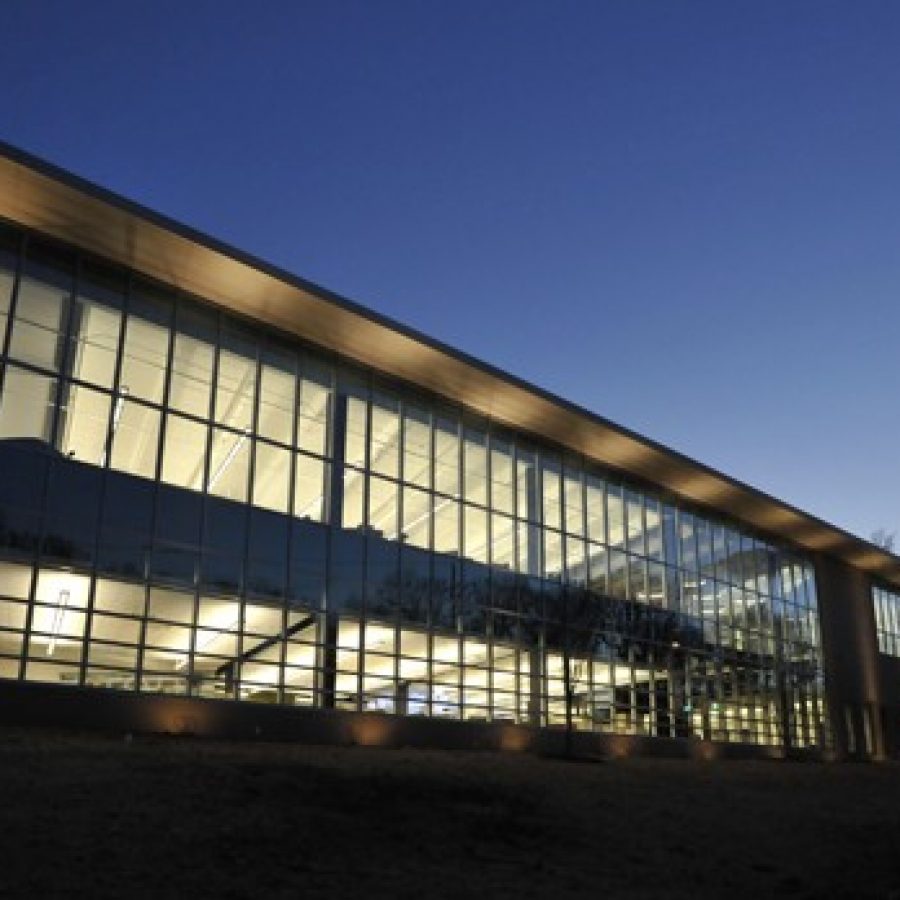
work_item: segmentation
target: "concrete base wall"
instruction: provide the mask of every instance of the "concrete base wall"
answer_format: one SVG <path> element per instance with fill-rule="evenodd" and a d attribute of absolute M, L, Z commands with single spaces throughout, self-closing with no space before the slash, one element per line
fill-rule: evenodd
<path fill-rule="evenodd" d="M 227 701 L 129 693 L 18 682 L 0 683 L 0 723 L 8 725 L 34 725 L 130 733 L 185 735 L 242 740 L 292 741 L 321 744 L 530 752 L 549 755 L 563 755 L 566 751 L 566 733 L 560 729 L 540 729 L 512 724 L 459 721 L 305 708 L 257 705 Z M 572 736 L 572 752 L 581 757 L 618 758 L 637 756 L 706 759 L 785 759 L 783 748 L 707 742 L 691 739 L 674 739 L 575 732 Z M 792 754 L 792 758 L 821 759 L 821 753 L 805 752 Z"/>
<path fill-rule="evenodd" d="M 841 758 L 877 760 L 900 756 L 900 661 L 878 653 L 870 578 L 864 573 L 824 555 L 815 560 L 827 694 L 837 755 Z"/>

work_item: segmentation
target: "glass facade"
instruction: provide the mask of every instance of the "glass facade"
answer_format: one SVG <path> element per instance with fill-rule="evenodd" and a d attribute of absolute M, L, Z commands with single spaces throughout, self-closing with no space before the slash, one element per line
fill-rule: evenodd
<path fill-rule="evenodd" d="M 814 574 L 804 555 L 620 479 L 577 456 L 498 426 L 416 390 L 139 277 L 7 229 L 0 236 L 0 677 L 124 690 L 550 726 L 605 732 L 800 746 L 821 745 L 827 732 Z"/>
<path fill-rule="evenodd" d="M 878 587 L 873 587 L 872 592 L 878 649 L 883 654 L 900 657 L 900 594 Z"/>

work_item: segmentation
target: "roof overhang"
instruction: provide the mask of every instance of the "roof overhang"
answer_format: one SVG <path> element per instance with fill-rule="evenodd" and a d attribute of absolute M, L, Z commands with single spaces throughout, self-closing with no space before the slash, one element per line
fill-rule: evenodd
<path fill-rule="evenodd" d="M 121 264 L 238 313 L 323 346 L 394 377 L 419 385 L 510 427 L 538 435 L 642 481 L 659 485 L 667 492 L 811 551 L 828 553 L 872 575 L 900 586 L 900 558 L 855 536 L 689 458 L 365 308 L 117 196 L 5 144 L 0 144 L 0 216 Z"/>

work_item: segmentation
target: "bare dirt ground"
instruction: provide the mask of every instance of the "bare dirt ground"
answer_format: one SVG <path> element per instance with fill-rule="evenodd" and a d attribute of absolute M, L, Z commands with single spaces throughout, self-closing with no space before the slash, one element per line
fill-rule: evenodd
<path fill-rule="evenodd" d="M 0 732 L 0 897 L 173 898 L 298 898 L 315 897 L 414 898 L 521 897 L 678 898 L 900 898 L 900 765 L 830 765 L 772 762 L 701 762 L 642 760 L 581 763 L 519 755 L 215 742 L 181 738 L 134 738 L 2 728 Z"/>

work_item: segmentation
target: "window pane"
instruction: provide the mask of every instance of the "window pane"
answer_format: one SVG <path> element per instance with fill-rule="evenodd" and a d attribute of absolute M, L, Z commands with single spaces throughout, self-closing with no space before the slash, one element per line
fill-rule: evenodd
<path fill-rule="evenodd" d="M 645 497 L 645 517 L 647 548 L 648 555 L 656 559 L 663 559 L 662 525 L 659 500 L 649 497 Z"/>
<path fill-rule="evenodd" d="M 494 438 L 491 443 L 491 506 L 493 510 L 513 515 L 515 485 L 514 470 L 511 444 Z"/>
<path fill-rule="evenodd" d="M 434 521 L 434 549 L 440 552 L 457 553 L 459 549 L 459 502 L 449 499 L 435 498 Z"/>
<path fill-rule="evenodd" d="M 540 541 L 540 530 L 535 524 L 519 521 L 517 527 L 518 536 L 517 547 L 518 564 L 517 568 L 519 572 L 534 576 L 539 575 Z"/>
<path fill-rule="evenodd" d="M 61 404 L 59 449 L 62 453 L 76 460 L 97 465 L 105 465 L 108 426 L 111 400 L 110 395 L 73 384 L 66 384 L 63 390 L 64 397 Z"/>
<path fill-rule="evenodd" d="M 435 490 L 456 497 L 459 492 L 459 442 L 458 431 L 456 423 L 448 419 L 438 418 L 435 423 Z"/>
<path fill-rule="evenodd" d="M 327 454 L 327 431 L 329 404 L 331 393 L 331 374 L 325 367 L 307 357 L 303 362 L 303 369 L 299 384 L 297 436 L 298 448 L 314 454 L 323 455 Z"/>
<path fill-rule="evenodd" d="M 147 614 L 148 618 L 172 622 L 191 624 L 194 616 L 194 596 L 192 592 L 177 591 L 153 587 L 149 592 L 149 600 Z"/>
<path fill-rule="evenodd" d="M 397 536 L 398 505 L 398 485 L 394 482 L 372 476 L 369 480 L 369 526 L 390 540 L 395 540 Z"/>
<path fill-rule="evenodd" d="M 32 574 L 30 566 L 24 566 L 0 561 L 0 595 L 11 599 L 28 600 L 30 593 Z"/>
<path fill-rule="evenodd" d="M 26 262 L 19 286 L 10 346 L 10 356 L 52 370 L 58 370 L 61 359 L 62 334 L 65 330 L 72 285 L 72 275 L 65 260 L 56 258 L 55 252 L 37 248 Z"/>
<path fill-rule="evenodd" d="M 491 518 L 491 563 L 495 566 L 508 569 L 513 569 L 515 556 L 513 519 L 506 516 L 494 514 Z"/>
<path fill-rule="evenodd" d="M 126 325 L 120 384 L 131 395 L 158 403 L 162 402 L 169 343 L 169 322 L 171 318 L 171 301 L 150 288 L 142 288 L 130 299 L 128 320 Z"/>
<path fill-rule="evenodd" d="M 94 606 L 95 610 L 99 610 L 137 617 L 144 616 L 145 590 L 144 585 L 102 579 L 98 579 L 96 584 Z"/>
<path fill-rule="evenodd" d="M 230 326 L 223 334 L 219 355 L 216 390 L 215 417 L 218 423 L 228 425 L 241 431 L 252 429 L 256 385 L 257 347 L 252 337 Z"/>
<path fill-rule="evenodd" d="M 258 442 L 255 449 L 253 504 L 286 514 L 289 510 L 289 486 L 291 455 L 289 450 Z"/>
<path fill-rule="evenodd" d="M 404 448 L 403 477 L 405 481 L 426 488 L 430 487 L 431 469 L 431 433 L 428 411 L 406 406 L 404 413 Z"/>
<path fill-rule="evenodd" d="M 301 454 L 296 454 L 296 461 L 294 496 L 294 516 L 298 518 L 308 518 L 318 521 L 324 521 L 324 491 L 326 467 L 321 460 Z"/>
<path fill-rule="evenodd" d="M 464 495 L 467 502 L 487 505 L 487 458 L 486 435 L 478 430 L 471 428 L 466 428 L 464 432 L 463 458 L 464 472 Z"/>
<path fill-rule="evenodd" d="M 27 437 L 49 441 L 56 384 L 55 379 L 9 365 L 5 374 L 2 399 L 0 403 L 0 438 Z"/>
<path fill-rule="evenodd" d="M 168 405 L 173 408 L 205 419 L 209 417 L 216 327 L 214 314 L 181 302 L 177 312 L 177 332 L 175 337 Z"/>
<path fill-rule="evenodd" d="M 351 384 L 347 387 L 346 400 L 346 435 L 344 453 L 345 462 L 360 467 L 365 466 L 365 461 L 367 426 L 367 406 L 363 385 Z"/>
<path fill-rule="evenodd" d="M 586 558 L 584 541 L 576 537 L 566 536 L 565 541 L 566 565 L 566 578 L 569 583 L 575 585 L 585 585 L 587 581 Z"/>
<path fill-rule="evenodd" d="M 287 349 L 270 347 L 265 350 L 262 361 L 258 421 L 257 431 L 260 435 L 285 444 L 293 444 L 293 438 L 296 377 L 296 356 Z"/>
<path fill-rule="evenodd" d="M 89 578 L 68 573 L 45 570 L 39 573 L 32 622 L 32 631 L 41 633 L 35 642 L 40 648 L 41 658 L 54 657 L 59 660 L 78 661 L 85 624 L 84 611 L 87 605 Z"/>
<path fill-rule="evenodd" d="M 589 582 L 591 590 L 601 595 L 605 595 L 609 592 L 608 575 L 608 552 L 606 546 L 591 544 L 589 548 Z"/>
<path fill-rule="evenodd" d="M 396 399 L 376 392 L 372 401 L 369 467 L 372 471 L 392 477 L 399 477 L 399 404 Z"/>
<path fill-rule="evenodd" d="M 714 569 L 712 543 L 712 531 L 711 526 L 707 522 L 697 516 L 694 521 L 695 530 L 701 574 L 707 577 L 714 577 Z"/>
<path fill-rule="evenodd" d="M 551 458 L 544 458 L 541 463 L 542 479 L 543 514 L 543 525 L 557 529 L 562 528 L 561 513 L 561 489 L 559 463 Z"/>
<path fill-rule="evenodd" d="M 540 505 L 538 501 L 536 478 L 536 458 L 534 453 L 520 448 L 517 450 L 516 469 L 517 491 L 517 513 L 518 517 L 534 522 L 539 520 Z"/>
<path fill-rule="evenodd" d="M 623 600 L 627 598 L 627 586 L 626 565 L 627 559 L 624 553 L 617 551 L 611 551 L 609 555 L 609 595 L 614 598 Z"/>
<path fill-rule="evenodd" d="M 206 451 L 207 427 L 192 420 L 170 414 L 166 420 L 165 443 L 162 470 L 162 480 L 171 484 L 197 491 L 202 489 Z"/>
<path fill-rule="evenodd" d="M 211 449 L 208 491 L 213 495 L 240 502 L 246 502 L 249 470 L 250 444 L 248 430 L 238 433 L 214 428 Z"/>
<path fill-rule="evenodd" d="M 604 484 L 603 480 L 597 476 L 589 474 L 586 477 L 586 487 L 587 519 L 588 538 L 593 542 L 606 543 Z"/>
<path fill-rule="evenodd" d="M 431 510 L 431 495 L 426 492 L 405 486 L 403 493 L 403 536 L 405 541 L 413 545 L 427 549 L 429 545 Z"/>
<path fill-rule="evenodd" d="M 113 446 L 110 466 L 115 469 L 145 478 L 155 478 L 161 415 L 159 411 L 120 397 L 122 404 L 117 403 L 113 413 Z"/>
<path fill-rule="evenodd" d="M 80 281 L 79 294 L 76 298 L 72 319 L 68 368 L 74 378 L 111 388 L 113 384 L 122 319 L 122 309 L 124 290 L 124 282 L 118 274 L 102 270 L 85 263 Z"/>
<path fill-rule="evenodd" d="M 679 565 L 679 544 L 677 526 L 677 512 L 675 508 L 668 505 L 664 505 L 663 510 L 663 534 L 664 556 L 667 563 L 671 565 Z"/>
<path fill-rule="evenodd" d="M 617 548 L 624 548 L 625 542 L 624 509 L 621 486 L 607 484 L 607 518 L 608 538 L 609 546 Z"/>
<path fill-rule="evenodd" d="M 713 564 L 715 577 L 723 581 L 728 580 L 726 534 L 724 527 L 720 525 L 715 525 L 712 530 L 713 550 Z"/>
<path fill-rule="evenodd" d="M 583 488 L 580 473 L 567 467 L 564 474 L 565 530 L 571 534 L 584 535 L 584 515 Z"/>
<path fill-rule="evenodd" d="M 544 540 L 543 573 L 545 578 L 556 580 L 561 577 L 563 569 L 563 553 L 562 536 L 555 531 L 545 530 L 543 534 Z"/>
<path fill-rule="evenodd" d="M 646 553 L 646 548 L 644 536 L 643 508 L 641 494 L 632 490 L 625 490 L 625 504 L 627 519 L 627 529 L 628 551 L 642 555 Z"/>
<path fill-rule="evenodd" d="M 343 496 L 341 524 L 344 528 L 357 528 L 363 525 L 364 513 L 364 500 L 365 476 L 361 471 L 350 469 L 345 469 L 343 475 Z"/>
<path fill-rule="evenodd" d="M 679 511 L 679 526 L 680 544 L 681 564 L 683 568 L 693 571 L 696 571 L 697 561 L 696 542 L 694 528 L 694 520 L 692 515 L 683 511 Z"/>
<path fill-rule="evenodd" d="M 487 562 L 488 551 L 487 512 L 479 508 L 466 505 L 464 509 L 464 556 L 479 562 Z"/>
<path fill-rule="evenodd" d="M 661 608 L 666 607 L 665 586 L 665 570 L 661 563 L 654 562 L 650 562 L 648 569 L 648 598 L 651 605 Z"/>

